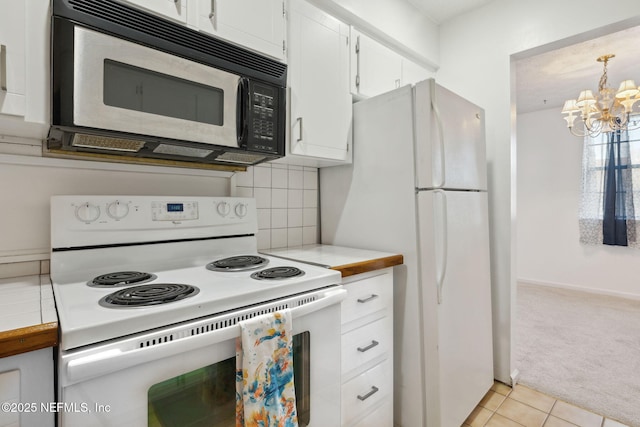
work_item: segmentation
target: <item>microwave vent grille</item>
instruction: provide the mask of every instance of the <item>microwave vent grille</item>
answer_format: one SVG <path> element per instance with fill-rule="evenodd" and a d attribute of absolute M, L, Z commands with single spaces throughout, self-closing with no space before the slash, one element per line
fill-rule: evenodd
<path fill-rule="evenodd" d="M 68 3 L 74 11 L 124 27 L 131 31 L 142 33 L 157 39 L 200 53 L 200 59 L 205 62 L 207 56 L 219 58 L 233 65 L 265 74 L 272 77 L 282 84 L 286 81 L 287 65 L 199 32 L 122 4 L 113 1 L 97 0 L 68 0 Z"/>
<path fill-rule="evenodd" d="M 82 134 L 75 134 L 70 145 L 77 147 L 100 149 L 104 149 L 116 151 L 133 152 L 138 152 L 144 147 L 145 143 L 144 141 L 133 140 L 101 136 Z"/>
<path fill-rule="evenodd" d="M 239 153 L 235 152 L 226 152 L 221 155 L 216 157 L 216 160 L 225 161 L 225 162 L 251 165 L 265 160 L 266 156 L 259 155 L 255 154 Z"/>

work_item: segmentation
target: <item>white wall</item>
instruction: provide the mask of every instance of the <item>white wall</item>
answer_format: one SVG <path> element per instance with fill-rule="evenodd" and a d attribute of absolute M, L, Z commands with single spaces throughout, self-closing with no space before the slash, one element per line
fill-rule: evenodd
<path fill-rule="evenodd" d="M 640 289 L 637 276 L 640 263 L 640 250 L 622 247 L 581 245 L 579 241 L 578 216 L 581 190 L 582 138 L 571 136 L 557 108 L 530 113 L 517 116 L 517 172 L 518 176 L 517 191 L 517 279 L 521 281 L 577 288 L 593 292 L 631 296 L 640 298 Z"/>
<path fill-rule="evenodd" d="M 446 22 L 440 26 L 439 70 L 437 78 L 441 84 L 486 109 L 486 126 L 491 218 L 494 320 L 494 349 L 496 378 L 508 382 L 511 370 L 511 322 L 516 280 L 516 254 L 515 157 L 516 150 L 515 113 L 512 108 L 512 55 L 525 55 L 528 49 L 551 49 L 547 44 L 554 43 L 555 48 L 593 37 L 595 31 L 600 33 L 623 29 L 640 22 L 640 3 L 636 0 L 616 0 L 607 4 L 594 0 L 540 0 L 533 2 L 506 0 L 495 0 L 484 7 Z"/>

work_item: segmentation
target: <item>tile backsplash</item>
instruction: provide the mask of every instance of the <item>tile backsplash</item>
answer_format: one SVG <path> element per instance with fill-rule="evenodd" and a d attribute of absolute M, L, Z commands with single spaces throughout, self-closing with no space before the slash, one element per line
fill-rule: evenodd
<path fill-rule="evenodd" d="M 289 247 L 307 244 L 313 244 L 318 242 L 318 168 L 278 164 L 261 164 L 256 166 L 248 168 L 246 172 L 237 172 L 235 183 L 235 196 L 242 197 L 255 197 L 257 206 L 258 228 L 258 249 L 263 249 Z"/>

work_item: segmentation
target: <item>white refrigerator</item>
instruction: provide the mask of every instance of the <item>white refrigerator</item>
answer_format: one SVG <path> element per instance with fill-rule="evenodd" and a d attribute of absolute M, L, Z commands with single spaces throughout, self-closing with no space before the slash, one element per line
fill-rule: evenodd
<path fill-rule="evenodd" d="M 320 169 L 322 243 L 400 253 L 404 255 L 404 264 L 394 269 L 394 425 L 405 427 L 460 427 L 493 384 L 493 355 L 487 185 L 485 150 L 484 110 L 438 85 L 433 79 L 408 86 L 353 104 L 353 165 Z"/>

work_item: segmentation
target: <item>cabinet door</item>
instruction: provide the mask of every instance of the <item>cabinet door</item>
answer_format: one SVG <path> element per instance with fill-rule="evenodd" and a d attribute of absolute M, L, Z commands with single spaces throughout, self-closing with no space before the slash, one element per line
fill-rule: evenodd
<path fill-rule="evenodd" d="M 146 10 L 152 13 L 171 20 L 186 24 L 187 20 L 187 0 L 119 0 L 125 3 L 130 3 L 130 4 Z"/>
<path fill-rule="evenodd" d="M 12 0 L 0 0 L 0 114 L 24 116 L 26 102 L 25 98 L 26 52 L 25 47 L 26 35 L 25 28 L 27 28 L 25 18 L 26 2 L 16 2 Z"/>
<path fill-rule="evenodd" d="M 278 60 L 285 60 L 284 47 L 285 31 L 284 4 L 283 0 L 195 0 L 197 19 L 195 26 L 200 30 L 224 39 L 231 42 L 270 56 Z"/>
<path fill-rule="evenodd" d="M 351 71 L 351 92 L 361 97 L 371 97 L 400 87 L 402 80 L 402 57 L 392 50 L 352 28 Z"/>
<path fill-rule="evenodd" d="M 351 118 L 351 95 L 349 89 L 349 49 L 348 26 L 304 1 L 296 1 L 291 4 L 289 24 L 289 45 L 288 49 L 291 111 L 289 133 L 290 154 L 346 162 L 350 161 L 349 139 Z"/>

